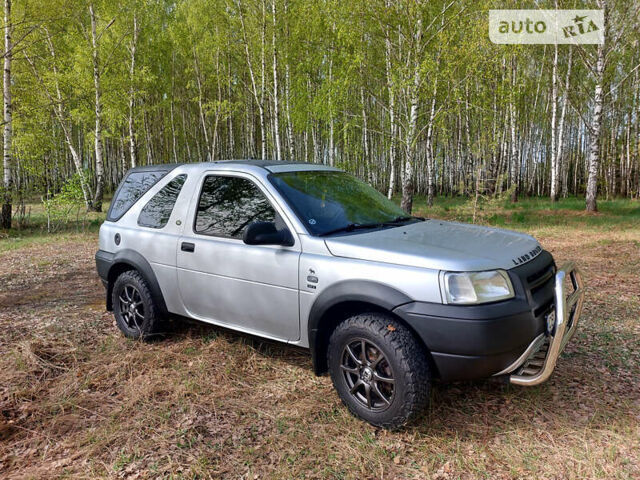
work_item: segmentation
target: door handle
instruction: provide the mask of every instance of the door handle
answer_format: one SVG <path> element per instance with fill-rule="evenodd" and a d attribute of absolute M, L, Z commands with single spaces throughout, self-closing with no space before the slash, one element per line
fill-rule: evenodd
<path fill-rule="evenodd" d="M 181 245 L 181 250 L 187 252 L 194 252 L 195 248 L 195 244 L 194 243 L 186 242 L 182 242 Z"/>

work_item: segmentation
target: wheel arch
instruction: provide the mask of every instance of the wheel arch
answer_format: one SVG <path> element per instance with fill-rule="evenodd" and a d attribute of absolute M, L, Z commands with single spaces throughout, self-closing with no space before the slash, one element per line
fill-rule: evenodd
<path fill-rule="evenodd" d="M 106 305 L 108 311 L 112 311 L 113 307 L 112 296 L 113 287 L 119 275 L 130 270 L 135 270 L 139 272 L 148 284 L 155 304 L 160 314 L 167 314 L 167 309 L 161 289 L 151 266 L 147 260 L 138 252 L 128 249 L 124 249 L 115 254 L 107 275 L 107 282 Z"/>
<path fill-rule="evenodd" d="M 414 301 L 409 297 L 395 288 L 373 281 L 359 280 L 340 282 L 328 288 L 321 293 L 313 304 L 309 317 L 308 326 L 308 337 L 314 371 L 316 375 L 320 375 L 328 371 L 327 358 L 327 350 L 330 336 L 333 331 L 342 321 L 356 314 L 368 312 L 379 312 L 389 315 L 412 332 L 424 350 L 430 366 L 434 366 L 428 347 L 415 330 L 403 319 L 392 311 L 397 307 Z"/>

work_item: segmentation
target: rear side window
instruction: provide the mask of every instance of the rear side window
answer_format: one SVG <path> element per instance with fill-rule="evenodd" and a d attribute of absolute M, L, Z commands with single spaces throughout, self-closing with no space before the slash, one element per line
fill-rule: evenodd
<path fill-rule="evenodd" d="M 139 198 L 162 178 L 168 172 L 164 171 L 147 171 L 143 172 L 134 172 L 129 174 L 122 183 L 116 193 L 107 216 L 107 220 L 112 221 L 116 221 L 120 219 Z"/>
<path fill-rule="evenodd" d="M 219 176 L 207 176 L 204 182 L 198 205 L 194 228 L 196 233 L 207 235 L 235 238 L 242 238 L 245 227 L 255 221 L 275 221 L 276 213 L 269 201 L 258 187 L 252 182 L 244 178 Z"/>
<path fill-rule="evenodd" d="M 153 196 L 143 208 L 138 218 L 138 225 L 153 228 L 163 228 L 168 222 L 177 199 L 183 185 L 187 177 L 186 175 L 178 175 Z"/>

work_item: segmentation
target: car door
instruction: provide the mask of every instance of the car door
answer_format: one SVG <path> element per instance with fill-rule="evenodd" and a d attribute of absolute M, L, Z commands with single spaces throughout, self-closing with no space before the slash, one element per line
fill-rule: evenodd
<path fill-rule="evenodd" d="M 190 219 L 178 244 L 177 261 L 178 283 L 183 303 L 188 314 L 195 318 L 276 339 L 293 341 L 299 339 L 298 271 L 300 244 L 295 234 L 271 196 L 252 176 L 243 173 L 211 172 L 203 175 L 197 197 L 192 200 Z M 275 221 L 279 228 L 288 227 L 296 240 L 293 246 L 259 245 L 246 245 L 242 239 L 244 228 L 253 221 Z"/>

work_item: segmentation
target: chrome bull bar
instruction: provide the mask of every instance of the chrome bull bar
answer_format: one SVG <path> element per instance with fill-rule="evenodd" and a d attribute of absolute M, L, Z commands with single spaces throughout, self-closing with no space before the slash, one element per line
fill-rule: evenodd
<path fill-rule="evenodd" d="M 543 334 L 536 338 L 519 358 L 511 365 L 497 375 L 510 374 L 509 379 L 510 383 L 525 386 L 533 386 L 545 382 L 551 375 L 556 365 L 558 358 L 576 331 L 583 306 L 584 298 L 584 285 L 581 275 L 573 262 L 569 262 L 557 271 L 555 275 L 555 310 L 551 314 L 555 314 L 555 322 L 551 333 L 547 336 Z M 573 291 L 569 293 L 565 291 L 565 279 L 569 278 Z"/>

